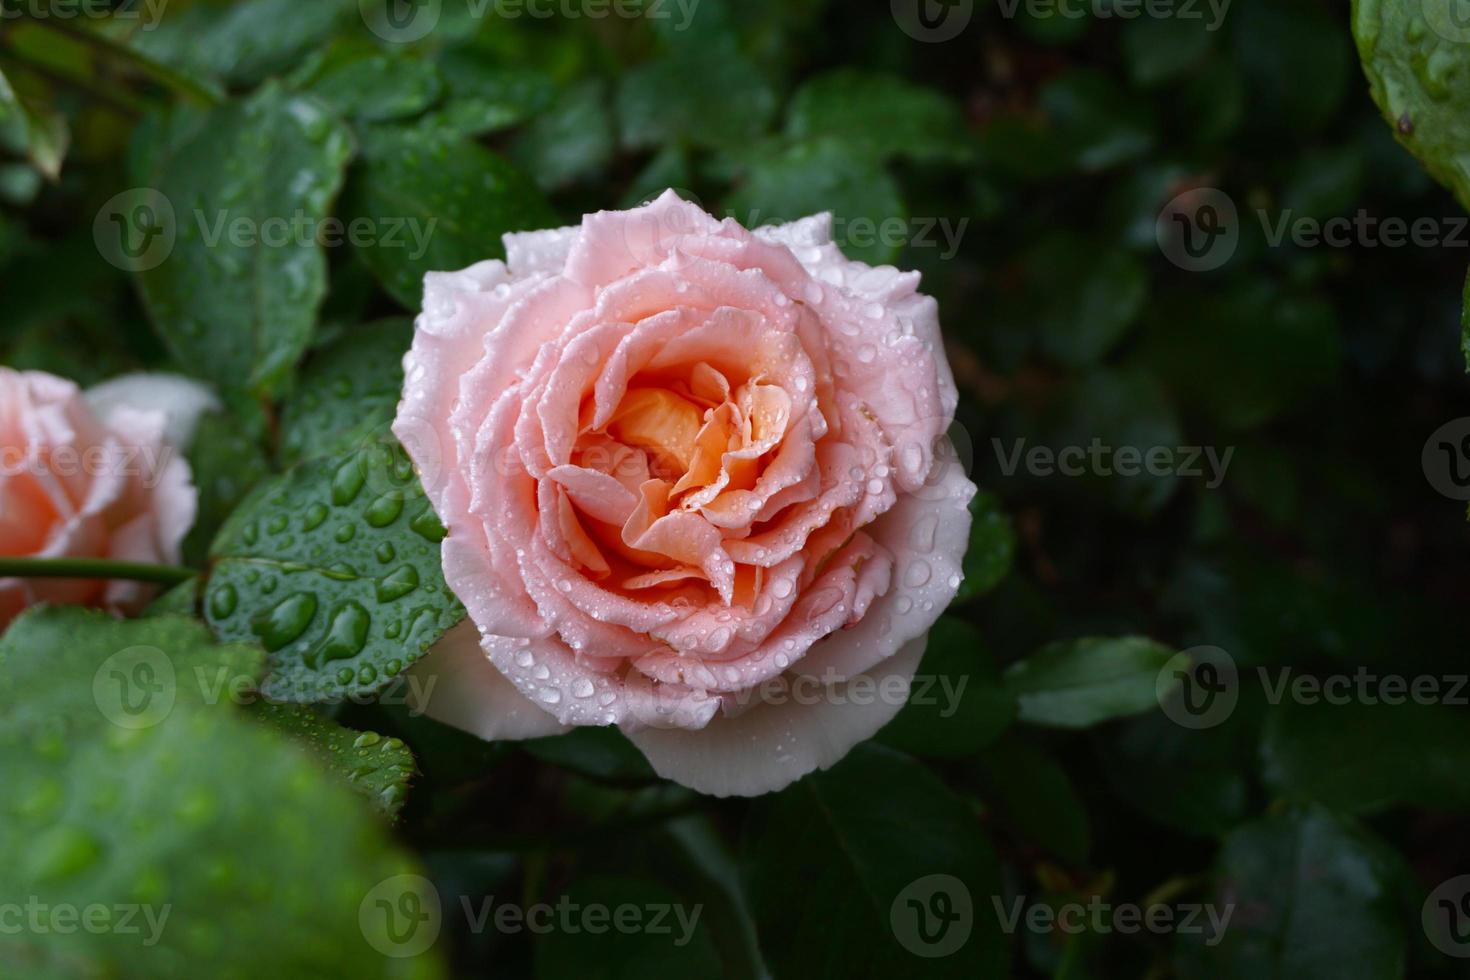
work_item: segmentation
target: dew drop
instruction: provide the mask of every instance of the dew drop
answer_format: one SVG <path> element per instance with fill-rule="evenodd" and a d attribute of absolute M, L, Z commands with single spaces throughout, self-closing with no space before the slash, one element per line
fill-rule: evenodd
<path fill-rule="evenodd" d="M 403 496 L 395 492 L 383 495 L 370 504 L 364 513 L 365 519 L 370 526 L 377 528 L 384 528 L 395 522 L 403 511 Z"/>
<path fill-rule="evenodd" d="M 361 653 L 366 644 L 371 620 L 368 612 L 362 605 L 354 600 L 346 600 L 335 606 L 331 613 L 325 639 L 316 649 L 307 655 L 306 661 L 311 667 L 338 660 L 349 659 Z"/>
<path fill-rule="evenodd" d="M 915 558 L 907 567 L 904 578 L 905 585 L 911 588 L 921 587 L 929 582 L 932 573 L 929 563 L 921 558 Z"/>
<path fill-rule="evenodd" d="M 213 590 L 210 597 L 210 612 L 214 619 L 221 620 L 229 617 L 234 613 L 238 605 L 238 592 L 231 584 L 225 584 Z"/>
<path fill-rule="evenodd" d="M 377 582 L 375 594 L 378 601 L 384 603 L 396 600 L 414 591 L 420 583 L 419 574 L 413 565 L 403 565 Z"/>
<path fill-rule="evenodd" d="M 274 652 L 281 649 L 301 636 L 311 624 L 317 610 L 318 602 L 314 593 L 302 592 L 288 597 L 255 617 L 251 627 L 253 633 L 260 638 L 262 644 L 268 652 Z"/>
<path fill-rule="evenodd" d="M 366 476 L 364 467 L 357 456 L 354 455 L 339 466 L 331 481 L 331 491 L 333 503 L 338 506 L 344 506 L 356 499 L 365 484 Z"/>
<path fill-rule="evenodd" d="M 447 531 L 432 509 L 428 508 L 410 522 L 411 529 L 429 541 L 437 543 L 443 540 L 447 536 Z"/>

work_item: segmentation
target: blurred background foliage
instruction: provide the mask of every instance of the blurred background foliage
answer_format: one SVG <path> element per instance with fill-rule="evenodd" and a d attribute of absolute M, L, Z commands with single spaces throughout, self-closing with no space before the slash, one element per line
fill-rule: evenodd
<path fill-rule="evenodd" d="M 887 5 L 795 0 L 701 0 L 685 30 L 675 3 L 668 19 L 474 16 L 464 0 L 444 0 L 436 29 L 410 44 L 375 39 L 352 0 L 171 0 L 155 28 L 131 19 L 63 22 L 23 15 L 0 23 L 0 148 L 1 362 L 91 381 L 153 367 L 204 373 L 230 401 L 194 455 L 205 502 L 190 554 L 201 561 L 216 526 L 257 479 L 309 455 L 314 434 L 291 421 L 336 398 L 334 431 L 391 413 L 402 322 L 375 328 L 372 365 L 351 360 L 360 325 L 414 312 L 422 273 L 501 254 L 500 234 L 643 201 L 667 187 L 751 225 L 831 209 L 851 257 L 919 269 L 939 305 L 962 400 L 958 433 L 982 488 L 965 590 L 937 631 L 924 669 L 971 680 L 961 711 L 948 719 L 915 707 L 831 773 L 757 802 L 708 800 L 659 782 L 620 738 L 593 730 L 522 746 L 488 745 L 388 706 L 352 707 L 339 720 L 403 739 L 421 768 L 396 829 L 445 895 L 533 901 L 568 893 L 705 904 L 697 941 L 676 950 L 647 936 L 549 938 L 474 930 L 450 913 L 441 949 L 455 974 L 504 976 L 863 975 L 1330 978 L 1467 975 L 1427 941 L 1419 911 L 1429 889 L 1470 867 L 1470 721 L 1462 707 L 1271 704 L 1253 670 L 1450 676 L 1465 673 L 1466 512 L 1426 483 L 1419 456 L 1429 433 L 1467 410 L 1457 322 L 1470 234 L 1436 247 L 1303 247 L 1267 234 L 1282 216 L 1460 219 L 1461 209 L 1400 145 L 1369 97 L 1343 4 L 1308 0 L 1234 0 L 1216 31 L 1206 4 L 1198 20 L 1046 15 L 1030 4 L 979 3 L 957 38 L 924 44 L 904 33 Z M 259 255 L 226 262 L 184 235 L 163 269 L 130 277 L 101 258 L 93 218 L 114 194 L 142 185 L 203 208 L 244 195 L 259 214 L 297 206 L 322 215 L 438 219 L 429 251 L 347 246 L 265 258 L 264 298 L 240 290 Z M 991 899 L 1232 902 L 1235 920 L 1218 946 L 1193 936 L 1000 932 Z M 1089 445 L 1232 449 L 1220 486 L 1186 476 L 1042 477 L 1003 465 L 1017 446 Z M 974 896 L 975 936 L 959 956 L 918 961 L 894 943 L 888 901 L 906 881 L 937 870 L 960 874 Z M 1152 708 L 1154 677 L 1172 649 L 1222 647 L 1243 670 L 1240 706 L 1222 726 L 1191 731 Z M 1224 191 L 1240 213 L 1238 247 L 1219 269 L 1189 273 L 1160 252 L 1155 221 L 1171 198 L 1206 187 Z M 907 218 L 902 246 L 859 233 Z"/>

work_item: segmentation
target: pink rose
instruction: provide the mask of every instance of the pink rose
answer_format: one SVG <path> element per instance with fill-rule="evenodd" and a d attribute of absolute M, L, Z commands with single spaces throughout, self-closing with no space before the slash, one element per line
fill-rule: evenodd
<path fill-rule="evenodd" d="M 194 521 L 197 499 L 188 464 L 165 438 L 170 427 L 181 431 L 213 399 L 190 381 L 152 376 L 123 379 L 95 388 L 86 400 L 74 383 L 42 372 L 19 372 L 0 366 L 0 557 L 99 558 L 156 563 L 178 563 L 181 541 Z M 33 602 L 101 605 L 120 610 L 137 610 L 155 589 L 137 582 L 38 578 L 0 578 L 0 628 Z"/>
<path fill-rule="evenodd" d="M 945 438 L 957 401 L 932 299 L 917 292 L 919 275 L 847 260 L 831 241 L 829 214 L 750 232 L 732 220 L 719 221 L 669 192 L 648 207 L 586 216 L 581 226 L 508 236 L 508 259 L 428 276 L 394 431 L 413 458 L 449 535 L 443 545 L 443 571 L 472 620 L 451 631 L 417 669 L 440 678 L 423 708 L 432 716 L 487 738 L 535 738 L 579 725 L 619 725 L 662 775 L 706 793 L 752 795 L 771 791 L 838 759 L 885 724 L 902 706 L 928 630 L 960 585 L 973 488 Z"/>

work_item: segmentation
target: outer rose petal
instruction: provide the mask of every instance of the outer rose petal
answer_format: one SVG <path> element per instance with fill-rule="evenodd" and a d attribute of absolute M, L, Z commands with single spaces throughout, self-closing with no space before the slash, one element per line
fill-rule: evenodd
<path fill-rule="evenodd" d="M 185 452 L 191 444 L 199 421 L 203 415 L 221 408 L 220 400 L 211 388 L 191 379 L 168 373 L 137 373 L 112 378 L 85 391 L 87 402 L 104 423 L 114 427 L 117 413 L 122 410 L 161 413 L 166 422 L 162 436 L 164 443 Z"/>
<path fill-rule="evenodd" d="M 408 700 L 411 710 L 488 740 L 521 740 L 559 734 L 570 729 L 524 697 L 491 661 L 481 646 L 480 636 L 473 622 L 467 619 L 442 636 L 426 657 L 415 664 L 408 673 Z"/>
<path fill-rule="evenodd" d="M 824 680 L 841 679 L 867 670 L 915 638 L 926 634 L 954 597 L 963 578 L 961 563 L 968 545 L 971 517 L 967 505 L 977 491 L 952 453 L 941 456 L 930 482 L 918 495 L 901 495 L 894 507 L 865 530 L 894 556 L 892 587 L 882 597 L 875 599 L 863 618 L 845 630 L 830 635 L 815 644 L 794 670 Z"/>
<path fill-rule="evenodd" d="M 861 677 L 834 685 L 826 695 L 789 697 L 778 703 L 758 703 L 740 714 L 717 716 L 700 732 L 651 728 L 627 733 L 631 741 L 643 752 L 659 775 L 706 794 L 718 796 L 753 796 L 778 790 L 815 770 L 828 768 L 844 757 L 852 747 L 877 733 L 901 708 L 907 699 L 909 683 L 923 654 L 927 636 L 912 639 L 898 653 Z"/>

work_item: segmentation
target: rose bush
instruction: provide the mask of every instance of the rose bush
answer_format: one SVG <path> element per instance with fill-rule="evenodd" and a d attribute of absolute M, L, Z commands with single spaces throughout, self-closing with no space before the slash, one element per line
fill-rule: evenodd
<path fill-rule="evenodd" d="M 833 763 L 901 708 L 928 631 L 958 588 L 974 490 L 946 437 L 958 400 L 941 342 L 936 303 L 917 291 L 919 275 L 848 260 L 830 240 L 830 215 L 749 231 L 730 219 L 719 221 L 670 192 L 641 209 L 588 215 L 580 226 L 506 236 L 507 259 L 428 276 L 394 430 L 419 468 L 426 491 L 450 533 L 442 546 L 444 574 L 472 620 L 446 635 L 417 670 L 439 674 L 427 713 L 487 738 L 534 737 L 581 725 L 618 725 L 664 776 L 712 794 L 759 795 Z"/>
<path fill-rule="evenodd" d="M 192 420 L 213 399 L 193 382 L 159 377 L 120 378 L 94 389 L 86 399 L 75 383 L 38 371 L 19 372 L 0 366 L 0 558 L 96 558 L 170 564 L 179 562 L 181 542 L 194 521 L 198 499 L 188 463 L 174 449 L 183 441 Z M 47 578 L 0 578 L 0 627 L 37 601 L 99 605 L 135 612 L 155 589 L 137 581 Z"/>

